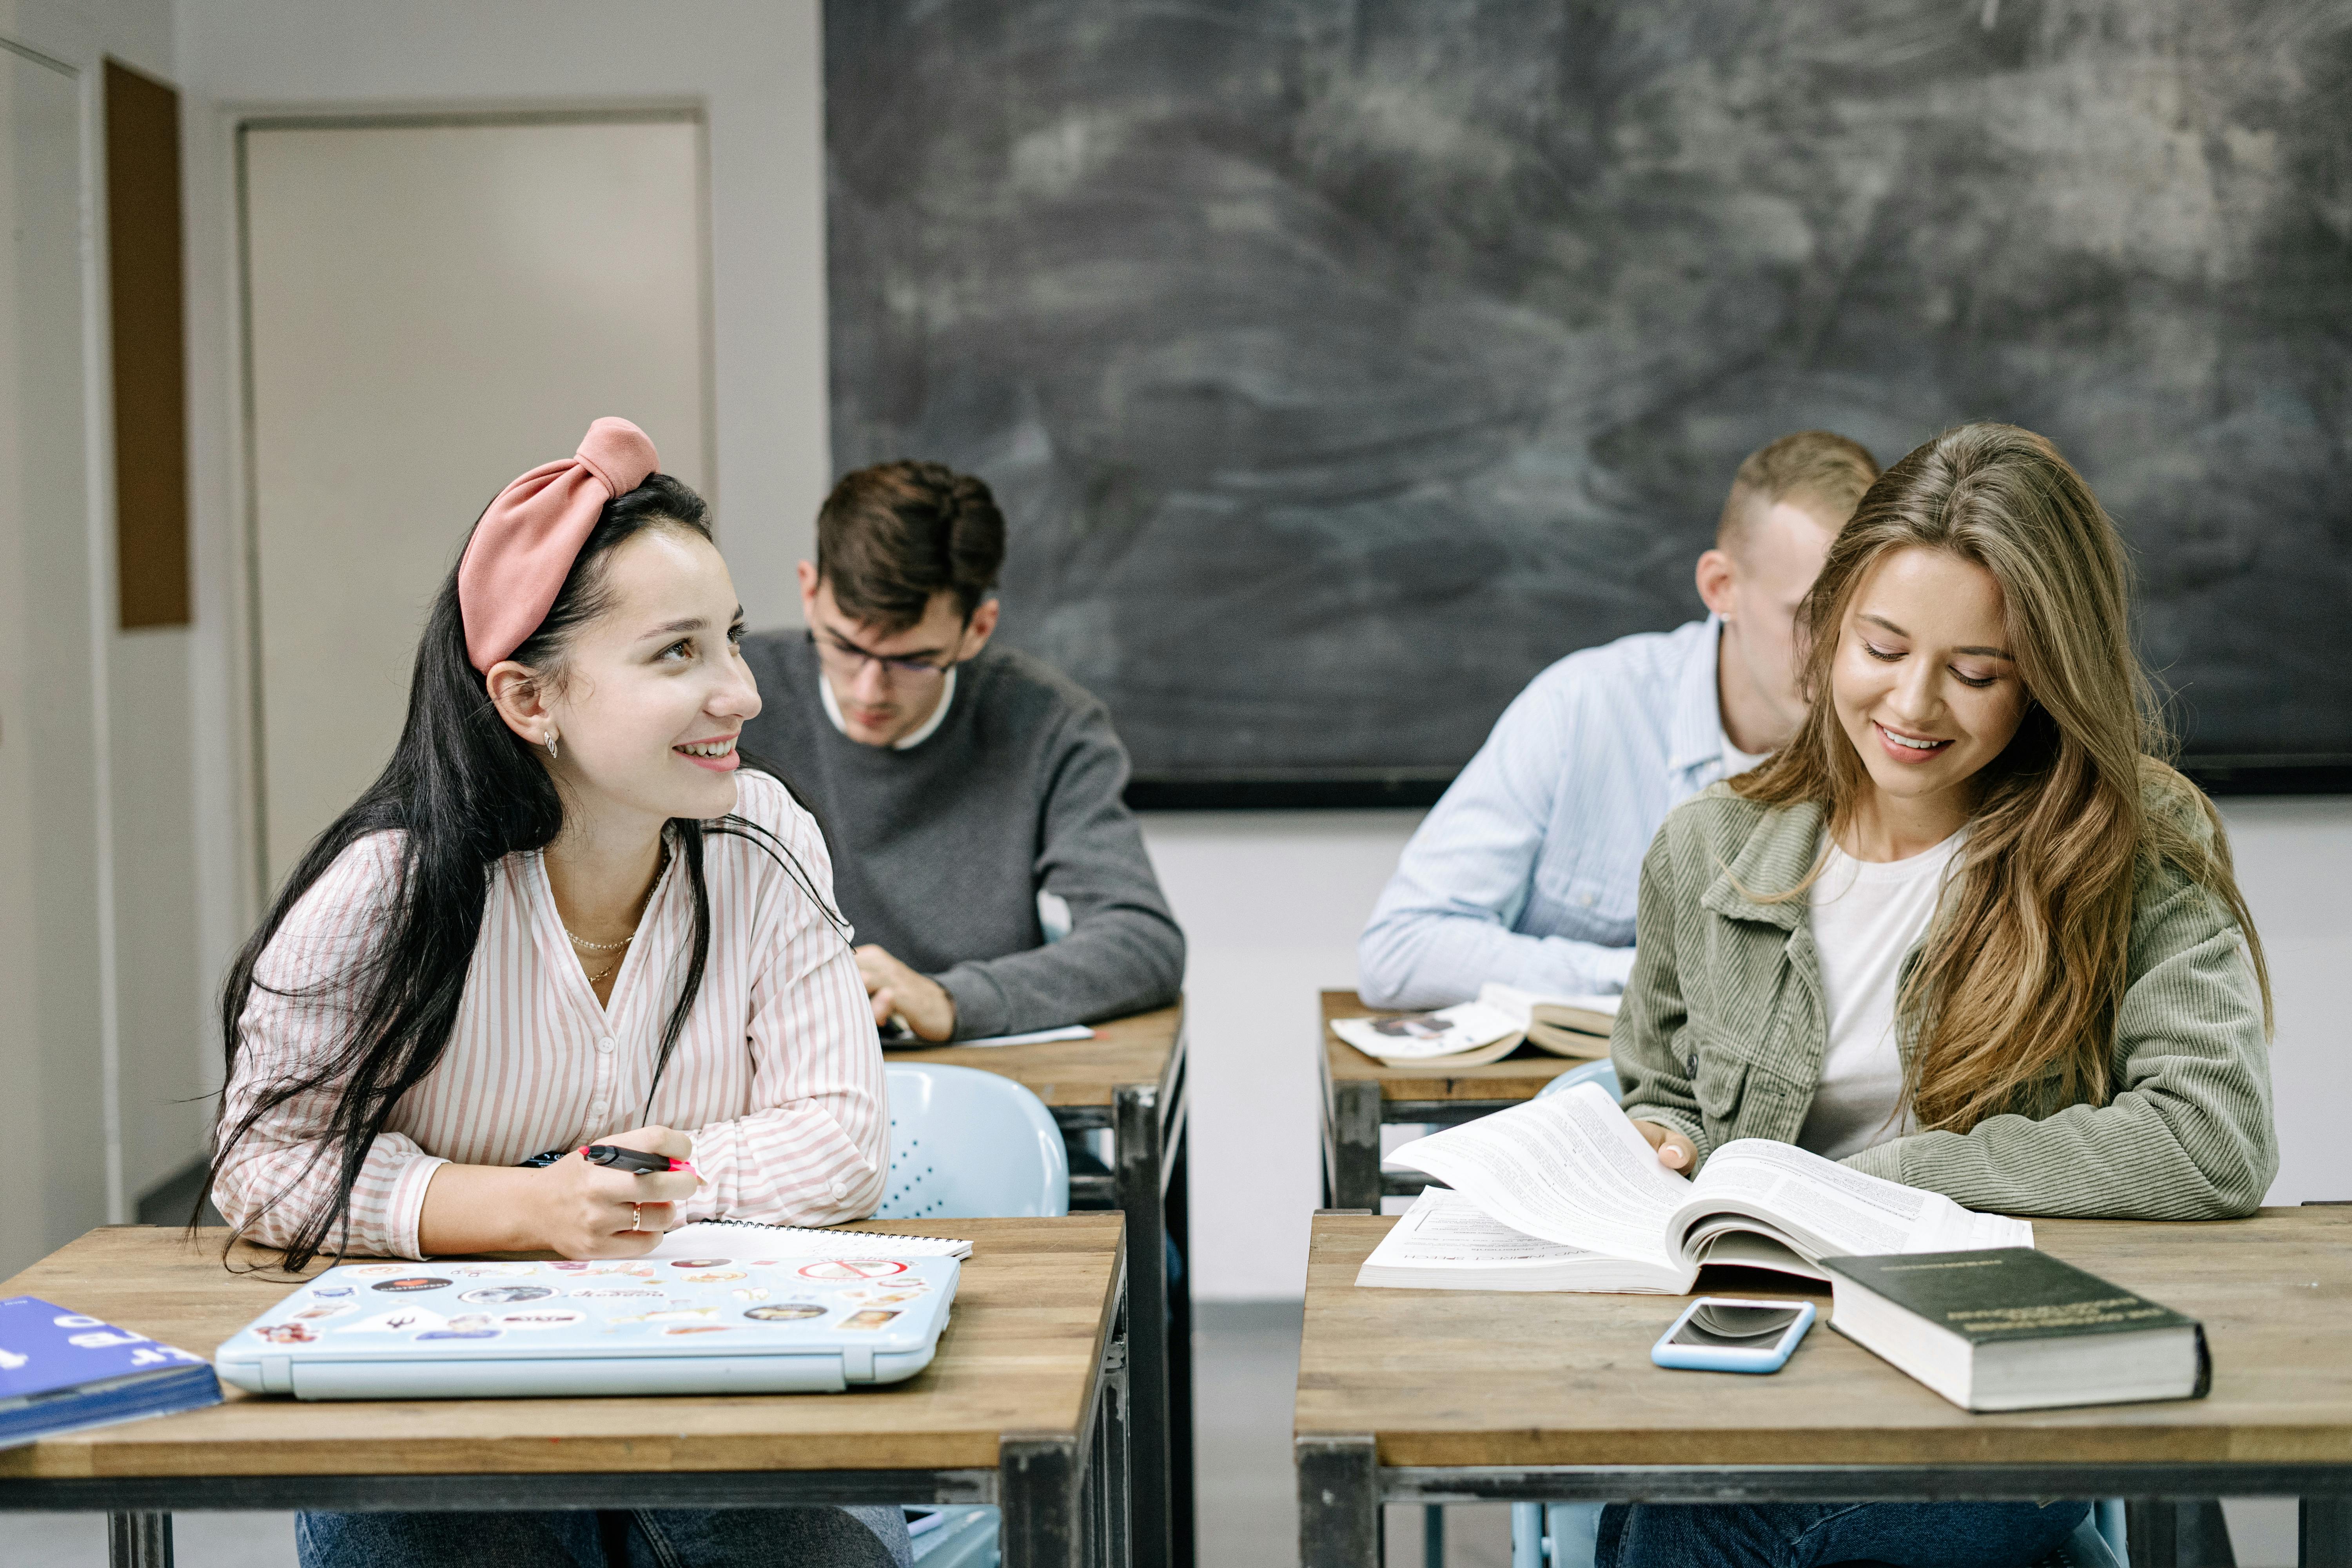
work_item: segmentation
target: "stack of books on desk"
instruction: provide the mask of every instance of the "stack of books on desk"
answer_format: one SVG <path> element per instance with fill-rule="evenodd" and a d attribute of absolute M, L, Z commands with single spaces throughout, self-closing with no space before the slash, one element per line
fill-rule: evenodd
<path fill-rule="evenodd" d="M 1332 1027 L 1345 1042 L 1390 1066 L 1442 1070 L 1497 1061 L 1525 1042 L 1559 1057 L 1585 1058 L 1606 1056 L 1619 999 L 1610 995 L 1543 995 L 1496 983 L 1486 984 L 1476 1000 L 1432 1012 L 1333 1020 Z"/>

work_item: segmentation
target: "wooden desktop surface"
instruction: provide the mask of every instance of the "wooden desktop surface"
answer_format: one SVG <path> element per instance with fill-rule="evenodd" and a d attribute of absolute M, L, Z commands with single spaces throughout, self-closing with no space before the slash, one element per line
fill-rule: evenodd
<path fill-rule="evenodd" d="M 1002 1047 L 889 1047 L 885 1054 L 889 1062 L 936 1062 L 977 1068 L 1014 1079 L 1033 1090 L 1048 1107 L 1108 1107 L 1114 1103 L 1114 1090 L 1120 1086 L 1159 1083 L 1182 1029 L 1183 1005 L 1176 1005 L 1095 1025 L 1096 1038 Z"/>
<path fill-rule="evenodd" d="M 1342 1041 L 1329 1026 L 1332 1019 L 1376 1016 L 1400 1010 L 1367 1007 L 1353 990 L 1326 990 L 1321 993 L 1324 1051 L 1331 1080 L 1378 1080 L 1383 1100 L 1526 1100 L 1533 1098 L 1558 1075 L 1586 1064 L 1585 1059 L 1559 1057 L 1527 1044 L 1501 1060 L 1477 1066 L 1437 1071 L 1387 1066 Z"/>
<path fill-rule="evenodd" d="M 1780 1373 L 1747 1376 L 1662 1370 L 1649 1363 L 1649 1349 L 1687 1299 L 1661 1296 L 1412 1290 L 1354 1287 L 1356 1270 L 1394 1218 L 1318 1217 L 1313 1226 L 1296 1426 L 1299 1436 L 1372 1434 L 1382 1466 L 2275 1462 L 2352 1463 L 2352 1208 L 2266 1209 L 2249 1220 L 2205 1224 L 2035 1220 L 2038 1247 L 2204 1322 L 2215 1369 L 2204 1399 L 1981 1415 L 1962 1411 L 1829 1328 L 1826 1293 L 1821 1321 Z M 1702 1279 L 1712 1294 L 1799 1296 L 1767 1283 L 1785 1277 L 1742 1271 L 1736 1288 Z"/>
<path fill-rule="evenodd" d="M 308 1403 L 225 1388 L 226 1405 L 0 1450 L 0 1478 L 799 1470 L 995 1468 L 1000 1435 L 1081 1436 L 1104 1339 L 1112 1325 L 1122 1218 L 1113 1212 L 1050 1218 L 864 1223 L 855 1228 L 965 1237 L 975 1243 L 933 1365 L 907 1382 L 872 1392 L 786 1395 Z M 99 1228 L 0 1286 L 0 1297 L 30 1294 L 205 1355 L 286 1293 L 289 1285 L 224 1269 L 221 1230 L 203 1231 L 192 1245 L 177 1228 L 126 1226 Z"/>

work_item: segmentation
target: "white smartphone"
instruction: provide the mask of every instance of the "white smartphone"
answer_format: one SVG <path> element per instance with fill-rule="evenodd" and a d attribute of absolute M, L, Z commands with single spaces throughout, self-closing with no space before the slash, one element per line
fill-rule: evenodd
<path fill-rule="evenodd" d="M 1816 1308 L 1809 1301 L 1701 1298 L 1692 1301 L 1652 1348 L 1652 1361 L 1663 1368 L 1767 1373 L 1780 1370 L 1816 1319 Z"/>

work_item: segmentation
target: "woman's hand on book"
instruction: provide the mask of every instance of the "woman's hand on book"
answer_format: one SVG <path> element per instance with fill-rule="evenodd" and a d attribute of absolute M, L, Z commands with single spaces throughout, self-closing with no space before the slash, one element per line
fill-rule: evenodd
<path fill-rule="evenodd" d="M 1633 1124 L 1643 1136 L 1656 1152 L 1661 1164 L 1681 1174 L 1688 1175 L 1696 1167 L 1697 1152 L 1692 1141 L 1680 1131 L 1655 1122 L 1634 1119 Z"/>
<path fill-rule="evenodd" d="M 698 1175 L 686 1171 L 633 1174 L 586 1162 L 576 1150 L 537 1174 L 544 1184 L 539 1194 L 541 1245 L 568 1258 L 633 1257 L 650 1251 L 677 1222 L 677 1205 L 691 1196 L 698 1184 Z M 683 1132 L 658 1125 L 601 1137 L 597 1142 L 685 1160 L 691 1159 L 691 1139 Z"/>

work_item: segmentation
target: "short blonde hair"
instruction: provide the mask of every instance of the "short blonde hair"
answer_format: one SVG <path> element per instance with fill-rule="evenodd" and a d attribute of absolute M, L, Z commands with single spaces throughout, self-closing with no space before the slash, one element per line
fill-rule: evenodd
<path fill-rule="evenodd" d="M 1786 502 L 1817 512 L 1835 527 L 1844 523 L 1881 471 L 1873 455 L 1856 441 L 1824 430 L 1806 430 L 1785 436 L 1750 454 L 1739 466 L 1719 520 L 1715 542 L 1718 549 L 1735 550 L 1749 524 L 1776 503 Z"/>

